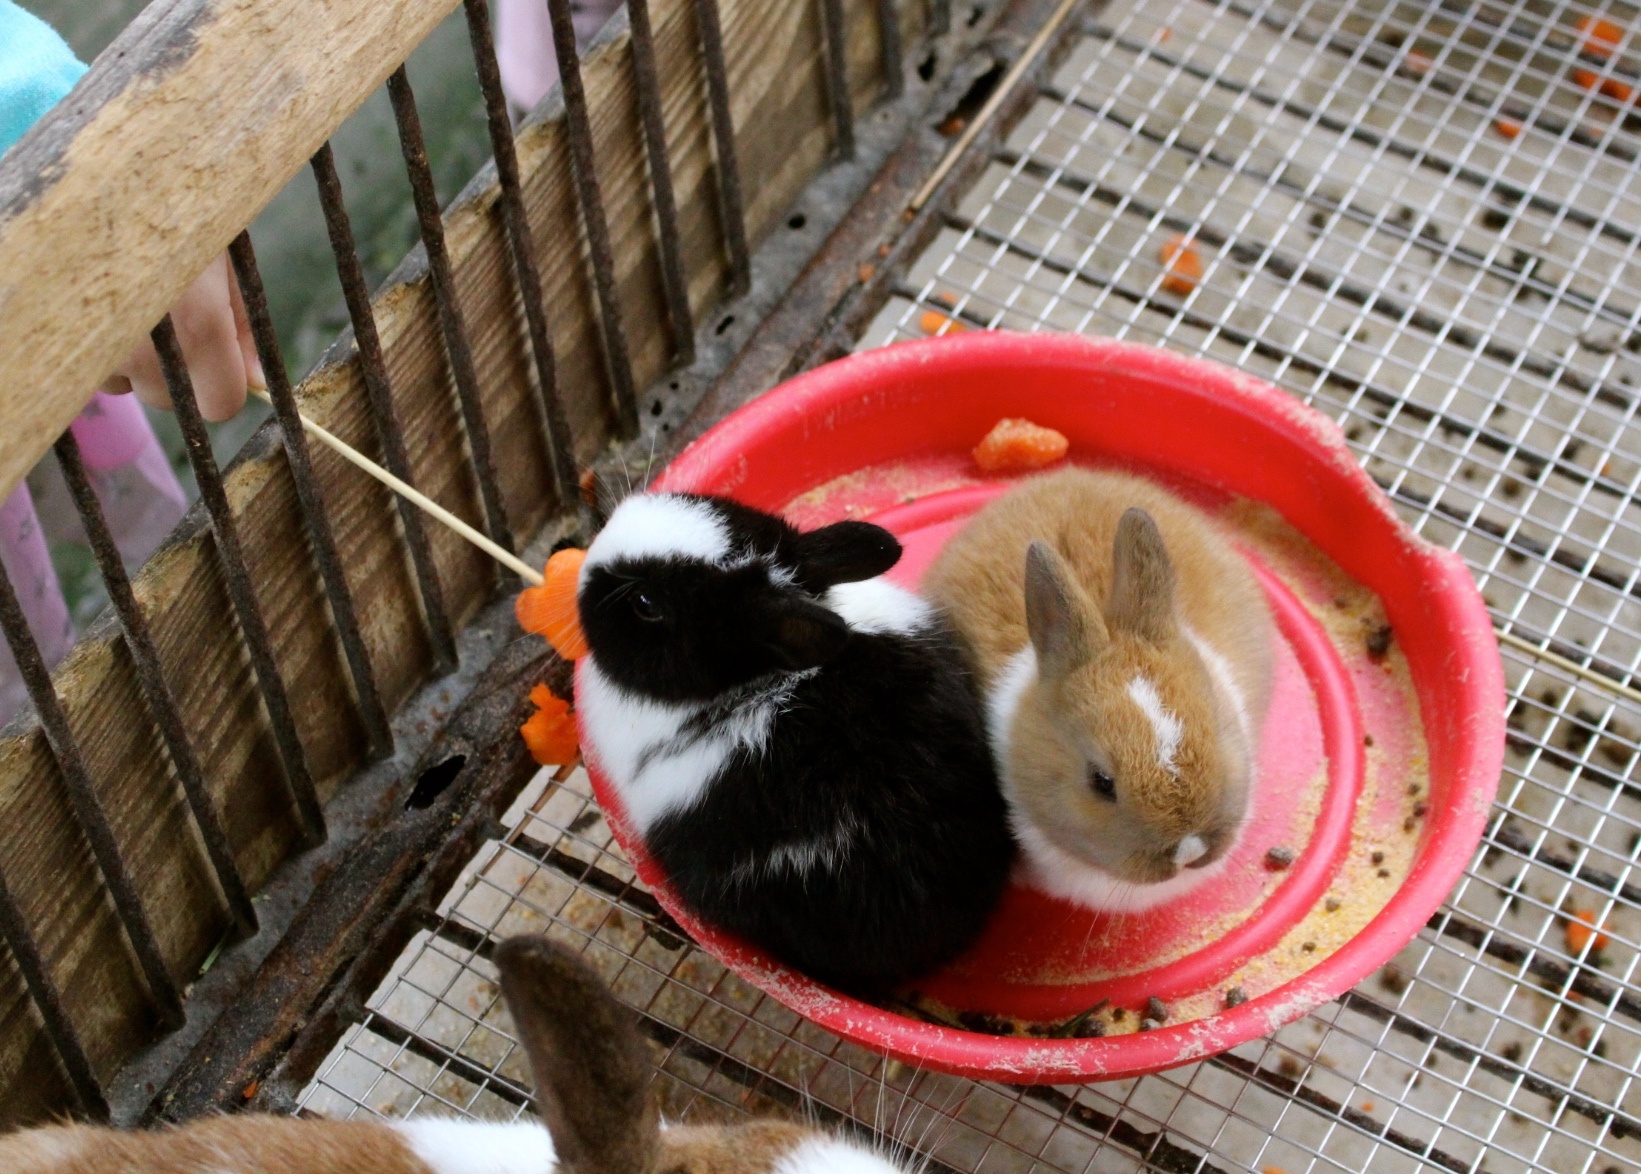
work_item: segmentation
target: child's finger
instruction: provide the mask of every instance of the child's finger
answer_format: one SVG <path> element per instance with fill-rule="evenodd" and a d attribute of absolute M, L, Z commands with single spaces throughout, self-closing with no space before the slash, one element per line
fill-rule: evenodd
<path fill-rule="evenodd" d="M 233 302 L 226 255 L 214 260 L 172 308 L 172 317 L 202 417 L 216 423 L 233 417 L 243 405 L 247 394 L 248 378 Z"/>
<path fill-rule="evenodd" d="M 264 390 L 267 384 L 239 284 L 230 265 L 228 276 L 229 295 L 239 345 L 248 382 L 253 389 Z"/>
<path fill-rule="evenodd" d="M 123 380 L 125 384 L 124 389 L 137 395 L 138 399 L 147 406 L 167 410 L 172 407 L 169 392 L 160 367 L 157 354 L 151 342 L 145 339 L 129 353 L 124 362 L 108 382 L 116 385 Z"/>

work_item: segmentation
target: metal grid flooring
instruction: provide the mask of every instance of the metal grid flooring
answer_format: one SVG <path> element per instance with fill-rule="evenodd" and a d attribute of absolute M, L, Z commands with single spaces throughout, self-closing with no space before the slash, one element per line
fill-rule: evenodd
<path fill-rule="evenodd" d="M 1641 367 L 1641 120 L 1620 101 L 1641 57 L 1580 55 L 1583 7 L 1548 3 L 1419 5 L 1118 0 L 1088 16 L 1078 44 L 863 339 L 863 348 L 955 326 L 1066 330 L 1142 340 L 1217 359 L 1268 379 L 1337 420 L 1366 467 L 1424 535 L 1466 556 L 1500 626 L 1633 689 L 1641 654 L 1641 431 L 1635 419 Z M 319 1112 L 518 1114 L 526 1082 L 482 955 L 495 934 L 533 928 L 577 938 L 646 1018 L 671 1113 L 795 1106 L 882 1130 L 954 1170 L 1169 1171 L 1634 1171 L 1641 1162 L 1641 790 L 1635 781 L 1641 706 L 1533 658 L 1508 652 L 1510 749 L 1489 836 L 1443 910 L 1396 960 L 1352 993 L 1267 1039 L 1159 1076 L 1087 1087 L 1009 1089 L 904 1070 L 826 1035 L 745 986 L 674 933 L 619 858 L 579 776 L 534 785 L 449 897 L 439 926 L 412 946 L 303 1096 Z M 1183 298 L 1163 288 L 1160 248 L 1177 233 L 1192 237 L 1206 265 L 1201 286 Z M 1575 909 L 1604 924 L 1611 942 L 1572 951 L 1565 925 Z M 1623 29 L 1641 29 L 1636 7 L 1612 5 L 1603 14 Z"/>

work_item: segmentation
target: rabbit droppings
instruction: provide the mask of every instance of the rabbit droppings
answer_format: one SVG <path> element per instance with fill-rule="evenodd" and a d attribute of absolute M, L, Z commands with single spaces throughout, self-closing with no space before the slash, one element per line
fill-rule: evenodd
<path fill-rule="evenodd" d="M 575 951 L 542 937 L 516 937 L 501 943 L 494 954 L 503 994 L 534 1077 L 536 1106 L 546 1126 L 529 1122 L 491 1123 L 429 1118 L 394 1123 L 285 1118 L 262 1114 L 219 1116 L 176 1128 L 137 1132 L 81 1125 L 54 1125 L 0 1136 L 0 1170 L 13 1174 L 551 1174 L 562 1168 L 575 1174 L 902 1174 L 898 1167 L 859 1144 L 803 1126 L 775 1121 L 709 1126 L 663 1126 L 651 1090 L 652 1063 L 631 1012 L 614 998 L 591 967 Z"/>
<path fill-rule="evenodd" d="M 986 691 L 992 744 L 1028 875 L 1035 887 L 1094 908 L 1125 911 L 1148 908 L 1197 884 L 1230 848 L 1244 819 L 1269 692 L 1272 625 L 1262 589 L 1227 537 L 1207 515 L 1154 484 L 1129 475 L 1070 469 L 1029 480 L 985 507 L 947 544 L 924 582 L 928 596 L 951 615 Z"/>
<path fill-rule="evenodd" d="M 589 755 L 620 794 L 635 829 L 681 899 L 702 916 L 818 979 L 854 994 L 879 995 L 951 959 L 976 937 L 1006 884 L 1014 847 L 986 738 L 983 707 L 950 625 L 930 604 L 879 577 L 899 560 L 900 544 L 882 527 L 850 520 L 803 534 L 779 518 L 726 499 L 682 494 L 644 494 L 624 500 L 588 549 L 577 594 L 589 654 L 580 664 L 576 700 Z"/>

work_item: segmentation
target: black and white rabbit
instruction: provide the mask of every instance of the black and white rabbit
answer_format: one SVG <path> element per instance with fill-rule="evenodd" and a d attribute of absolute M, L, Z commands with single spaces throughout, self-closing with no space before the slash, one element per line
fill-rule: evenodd
<path fill-rule="evenodd" d="M 975 938 L 1005 886 L 1013 852 L 978 695 L 950 627 L 932 605 L 879 577 L 899 560 L 900 545 L 885 529 L 850 520 L 803 534 L 779 518 L 726 499 L 683 494 L 647 494 L 623 501 L 588 549 L 577 586 L 580 620 L 590 653 L 581 666 L 576 696 L 585 745 L 625 803 L 630 820 L 682 899 L 702 916 L 828 984 L 856 993 L 882 993 L 951 959 Z"/>

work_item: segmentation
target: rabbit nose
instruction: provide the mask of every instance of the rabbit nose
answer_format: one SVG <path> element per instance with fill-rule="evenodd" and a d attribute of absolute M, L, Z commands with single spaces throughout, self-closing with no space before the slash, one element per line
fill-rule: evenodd
<path fill-rule="evenodd" d="M 1172 863 L 1179 868 L 1189 867 L 1207 855 L 1209 846 L 1203 837 L 1193 834 L 1185 837 L 1178 842 L 1172 855 Z"/>

